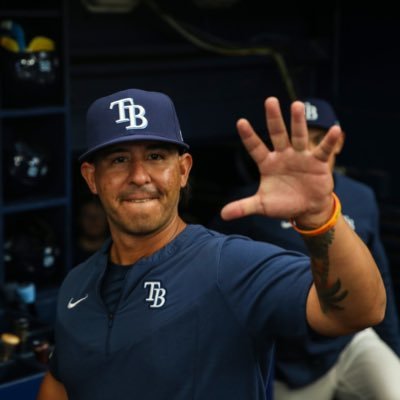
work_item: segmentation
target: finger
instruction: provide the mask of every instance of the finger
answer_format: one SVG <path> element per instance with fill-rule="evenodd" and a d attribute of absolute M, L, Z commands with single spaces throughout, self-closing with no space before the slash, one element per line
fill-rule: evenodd
<path fill-rule="evenodd" d="M 297 151 L 305 151 L 308 147 L 308 130 L 305 117 L 305 111 L 304 104 L 299 101 L 294 101 L 291 106 L 291 139 L 292 147 Z"/>
<path fill-rule="evenodd" d="M 221 211 L 221 215 L 222 219 L 226 220 L 230 220 L 243 217 L 249 215 L 261 213 L 259 204 L 256 200 L 255 196 L 250 197 L 239 200 L 229 203 L 223 207 Z"/>
<path fill-rule="evenodd" d="M 282 116 L 278 99 L 274 97 L 270 97 L 265 100 L 266 121 L 271 141 L 275 151 L 282 151 L 288 147 L 290 143 L 289 140 L 285 124 Z"/>
<path fill-rule="evenodd" d="M 341 133 L 341 128 L 336 125 L 330 128 L 330 129 L 319 144 L 313 151 L 314 156 L 321 161 L 326 162 L 334 151 L 336 145 L 340 137 Z"/>
<path fill-rule="evenodd" d="M 269 151 L 267 147 L 254 130 L 249 122 L 245 119 L 239 119 L 237 123 L 237 129 L 240 136 L 243 144 L 251 157 L 258 165 L 266 158 L 269 153 Z"/>

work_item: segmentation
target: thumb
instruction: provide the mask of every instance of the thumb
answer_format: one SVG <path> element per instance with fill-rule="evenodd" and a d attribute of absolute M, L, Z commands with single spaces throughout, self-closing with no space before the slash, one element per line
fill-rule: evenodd
<path fill-rule="evenodd" d="M 249 197 L 235 201 L 229 203 L 222 208 L 221 213 L 221 218 L 225 220 L 230 220 L 243 217 L 250 215 L 260 213 L 262 209 L 257 201 L 257 196 L 253 196 Z"/>

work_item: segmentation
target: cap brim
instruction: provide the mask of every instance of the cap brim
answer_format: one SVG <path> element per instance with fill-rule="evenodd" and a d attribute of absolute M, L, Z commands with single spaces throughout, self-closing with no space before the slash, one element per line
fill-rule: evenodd
<path fill-rule="evenodd" d="M 112 145 L 120 143 L 125 143 L 139 141 L 154 141 L 173 144 L 178 146 L 184 149 L 189 149 L 189 145 L 183 142 L 175 140 L 169 139 L 156 135 L 147 134 L 145 135 L 140 135 L 120 137 L 94 147 L 84 153 L 80 157 L 79 155 L 78 161 L 81 163 L 98 151 Z"/>

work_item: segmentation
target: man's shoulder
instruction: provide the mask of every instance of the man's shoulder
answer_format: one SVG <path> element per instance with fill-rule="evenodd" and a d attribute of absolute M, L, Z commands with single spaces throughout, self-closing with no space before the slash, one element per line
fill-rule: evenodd
<path fill-rule="evenodd" d="M 265 254 L 266 250 L 278 251 L 282 249 L 269 243 L 259 241 L 245 235 L 238 233 L 222 233 L 216 230 L 210 229 L 201 225 L 197 226 L 194 226 L 196 231 L 196 235 L 191 235 L 191 243 L 198 245 L 211 246 L 216 248 L 222 255 L 228 253 L 239 257 L 243 255 L 243 251 L 245 250 L 251 253 L 258 252 Z M 191 233 L 193 233 L 193 225 L 192 229 Z"/>
<path fill-rule="evenodd" d="M 72 268 L 68 272 L 64 279 L 64 285 L 68 282 L 73 282 L 82 280 L 90 275 L 94 268 L 96 268 L 103 258 L 107 257 L 104 253 L 104 249 L 100 249 L 85 260 Z"/>
<path fill-rule="evenodd" d="M 189 230 L 190 236 L 185 244 L 186 251 L 189 251 L 194 248 L 201 248 L 205 251 L 210 252 L 216 252 L 220 254 L 228 247 L 239 248 L 247 243 L 254 242 L 251 238 L 237 233 L 227 233 L 212 229 L 202 225 L 191 225 Z"/>

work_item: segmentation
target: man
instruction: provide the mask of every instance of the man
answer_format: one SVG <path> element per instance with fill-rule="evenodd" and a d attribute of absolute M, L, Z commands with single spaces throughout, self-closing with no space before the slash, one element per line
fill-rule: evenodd
<path fill-rule="evenodd" d="M 90 107 L 87 117 L 88 150 L 80 157 L 82 174 L 92 192 L 99 196 L 107 215 L 111 236 L 102 249 L 70 272 L 60 288 L 55 331 L 55 352 L 39 393 L 39 400 L 136 399 L 265 399 L 266 367 L 275 336 L 279 334 L 301 335 L 309 329 L 328 335 L 345 334 L 381 322 L 385 311 L 386 295 L 379 271 L 368 249 L 340 215 L 340 200 L 332 194 L 333 182 L 328 161 L 340 136 L 340 130 L 334 126 L 315 149 L 308 150 L 303 103 L 295 102 L 292 106 L 292 133 L 289 141 L 277 98 L 268 98 L 265 103 L 269 131 L 275 150 L 270 152 L 246 119 L 239 119 L 237 127 L 244 145 L 257 164 L 260 172 L 260 186 L 253 197 L 226 205 L 221 212 L 225 219 L 238 218 L 255 213 L 280 218 L 293 217 L 293 222 L 310 245 L 312 259 L 268 244 L 235 236 L 229 237 L 196 225 L 187 225 L 178 214 L 179 193 L 187 184 L 192 163 L 187 144 L 183 140 L 172 101 L 165 94 L 129 89 L 96 100 Z"/>
<path fill-rule="evenodd" d="M 343 129 L 328 160 L 333 173 L 334 190 L 341 200 L 343 214 L 346 221 L 369 247 L 384 279 L 387 295 L 387 306 L 385 318 L 381 324 L 358 333 L 331 339 L 313 334 L 295 338 L 279 335 L 276 344 L 275 363 L 276 367 L 275 400 L 293 400 L 326 399 L 376 399 L 394 400 L 400 398 L 400 360 L 400 328 L 388 262 L 379 234 L 378 208 L 373 191 L 367 186 L 335 171 L 336 156 L 341 152 L 346 137 Z M 258 240 L 270 242 L 291 250 L 309 253 L 304 241 L 292 228 L 291 222 L 284 219 L 266 219 L 255 215 L 239 220 L 224 222 L 218 218 L 210 225 L 214 228 L 226 233 L 240 233 Z M 331 105 L 323 99 L 310 98 L 305 100 L 305 113 L 309 135 L 309 149 L 313 151 L 322 141 L 332 125 L 340 126 L 338 119 Z M 254 182 L 238 191 L 234 197 L 247 196 L 255 190 L 258 183 Z"/>

